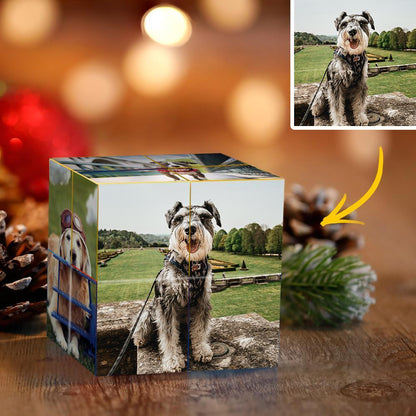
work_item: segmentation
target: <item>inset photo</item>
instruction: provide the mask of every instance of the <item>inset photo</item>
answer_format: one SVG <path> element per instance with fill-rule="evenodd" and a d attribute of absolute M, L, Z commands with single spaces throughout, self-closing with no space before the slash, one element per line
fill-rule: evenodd
<path fill-rule="evenodd" d="M 416 3 L 403 0 L 392 2 L 382 2 L 371 0 L 364 2 L 354 0 L 346 4 L 336 0 L 329 3 L 322 0 L 311 2 L 304 0 L 292 0 L 291 7 L 291 128 L 296 129 L 413 129 L 416 125 L 416 22 L 414 18 L 416 14 Z"/>

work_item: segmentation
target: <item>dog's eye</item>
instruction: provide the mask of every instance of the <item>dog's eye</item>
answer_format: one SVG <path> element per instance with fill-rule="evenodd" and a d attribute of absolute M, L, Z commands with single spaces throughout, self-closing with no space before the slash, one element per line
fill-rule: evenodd
<path fill-rule="evenodd" d="M 174 219 L 175 222 L 181 222 L 183 220 L 183 216 L 176 216 Z"/>
<path fill-rule="evenodd" d="M 204 215 L 200 215 L 201 222 L 202 221 L 208 221 L 212 219 L 212 216 L 207 214 L 202 214 Z"/>
<path fill-rule="evenodd" d="M 70 241 L 70 235 L 68 234 L 67 233 L 66 240 Z"/>
<path fill-rule="evenodd" d="M 77 241 L 77 246 L 80 247 L 81 247 L 81 245 L 80 241 Z"/>

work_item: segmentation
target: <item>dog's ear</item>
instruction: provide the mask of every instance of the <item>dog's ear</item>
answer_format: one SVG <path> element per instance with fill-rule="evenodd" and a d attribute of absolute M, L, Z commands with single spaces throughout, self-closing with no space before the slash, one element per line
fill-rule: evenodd
<path fill-rule="evenodd" d="M 84 240 L 82 243 L 82 259 L 81 270 L 85 272 L 86 274 L 90 275 L 91 273 L 91 265 L 88 250 L 88 249 Z"/>
<path fill-rule="evenodd" d="M 369 23 L 372 29 L 375 30 L 375 28 L 374 21 L 372 17 L 368 11 L 363 11 L 362 14 L 363 17 L 368 20 Z"/>
<path fill-rule="evenodd" d="M 210 201 L 204 201 L 204 203 L 203 207 L 209 211 L 212 214 L 216 221 L 216 223 L 220 228 L 221 226 L 221 224 L 220 215 L 215 205 Z"/>
<path fill-rule="evenodd" d="M 165 215 L 166 220 L 169 228 L 171 228 L 171 224 L 173 219 L 175 215 L 183 206 L 181 202 L 177 201 L 174 205 L 172 209 L 168 210 L 168 211 Z"/>
<path fill-rule="evenodd" d="M 339 28 L 340 24 L 342 21 L 347 15 L 346 11 L 342 12 L 338 18 L 334 21 L 335 25 L 337 31 L 339 31 Z"/>

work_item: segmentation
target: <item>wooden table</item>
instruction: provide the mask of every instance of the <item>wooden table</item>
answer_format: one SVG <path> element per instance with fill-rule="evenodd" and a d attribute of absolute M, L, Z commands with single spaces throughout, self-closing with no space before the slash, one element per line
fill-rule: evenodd
<path fill-rule="evenodd" d="M 302 413 L 348 415 L 388 414 L 409 415 L 416 413 L 416 323 L 414 314 L 416 299 L 416 284 L 399 278 L 394 282 L 390 281 L 377 291 L 377 302 L 363 323 L 336 330 L 311 330 L 282 327 L 280 363 L 278 370 L 271 369 L 149 376 L 95 377 L 46 338 L 44 328 L 45 316 L 38 317 L 30 323 L 7 333 L 0 333 L 0 393 L 1 415 L 44 415 L 59 414 L 82 415 L 179 414 L 183 415 L 224 414 L 272 414 L 297 415 Z"/>

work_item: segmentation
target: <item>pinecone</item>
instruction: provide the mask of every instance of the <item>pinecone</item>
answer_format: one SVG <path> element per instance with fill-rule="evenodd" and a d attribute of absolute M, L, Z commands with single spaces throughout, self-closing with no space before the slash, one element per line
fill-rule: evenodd
<path fill-rule="evenodd" d="M 0 328 L 5 328 L 25 319 L 30 316 L 46 311 L 47 275 L 47 250 L 26 233 L 26 228 L 22 225 L 10 227 L 6 230 L 6 212 L 0 210 Z"/>
<path fill-rule="evenodd" d="M 324 244 L 335 247 L 339 256 L 345 250 L 362 248 L 364 241 L 362 236 L 355 233 L 343 231 L 345 224 L 332 224 L 322 227 L 320 223 L 324 217 L 328 215 L 335 207 L 341 198 L 338 191 L 332 188 L 317 188 L 307 194 L 301 185 L 293 185 L 291 193 L 285 196 L 284 208 L 283 243 L 286 246 L 300 244 L 303 246 Z M 355 218 L 355 212 L 346 217 L 350 219 Z"/>

